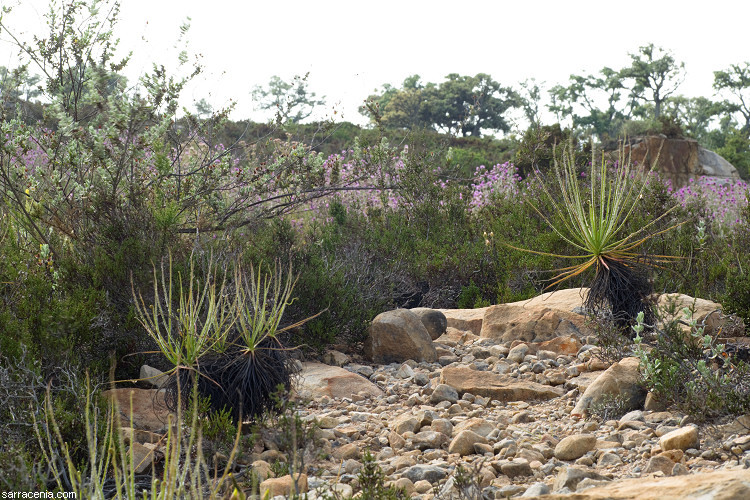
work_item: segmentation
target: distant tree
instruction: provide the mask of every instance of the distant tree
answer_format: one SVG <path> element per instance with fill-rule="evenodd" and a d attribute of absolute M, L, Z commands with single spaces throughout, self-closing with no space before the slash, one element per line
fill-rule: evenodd
<path fill-rule="evenodd" d="M 605 66 L 597 75 L 571 75 L 568 86 L 557 85 L 550 89 L 551 103 L 548 108 L 560 120 L 566 117 L 571 117 L 573 127 L 587 130 L 600 138 L 617 135 L 624 121 L 631 118 L 636 106 L 634 100 L 625 93 L 627 89 L 623 83 L 621 72 Z M 606 107 L 602 108 L 602 103 L 606 103 Z"/>
<path fill-rule="evenodd" d="M 425 100 L 427 96 L 425 91 L 429 92 L 435 85 L 430 83 L 426 85 L 421 83 L 420 76 L 415 74 L 406 78 L 403 83 L 401 88 L 394 87 L 389 84 L 384 84 L 382 94 L 374 94 L 368 97 L 366 105 L 360 108 L 360 112 L 375 122 L 387 128 L 397 128 L 410 129 L 431 126 Z"/>
<path fill-rule="evenodd" d="M 22 108 L 26 108 L 32 101 L 40 96 L 41 92 L 39 85 L 41 78 L 39 75 L 31 75 L 26 64 L 13 69 L 0 66 L 0 118 L 5 118 L 16 117 L 22 113 Z"/>
<path fill-rule="evenodd" d="M 684 79 L 684 62 L 677 62 L 672 53 L 652 44 L 641 46 L 636 54 L 631 53 L 631 66 L 623 69 L 620 73 L 621 77 L 632 79 L 634 83 L 631 90 L 633 98 L 654 103 L 654 118 L 658 119 L 661 114 L 662 106 L 669 96 L 675 92 Z"/>
<path fill-rule="evenodd" d="M 518 93 L 519 99 L 519 103 L 523 111 L 526 118 L 532 127 L 537 127 L 541 125 L 540 109 L 541 95 L 542 91 L 540 86 L 534 78 L 524 80 L 519 85 L 521 89 Z"/>
<path fill-rule="evenodd" d="M 213 113 L 213 108 L 211 105 L 205 98 L 201 98 L 200 100 L 195 103 L 196 112 L 199 118 L 205 118 L 211 116 Z"/>
<path fill-rule="evenodd" d="M 421 82 L 419 75 L 413 75 L 404 80 L 401 89 L 385 84 L 381 93 L 369 96 L 360 112 L 381 126 L 388 128 L 400 128 L 433 127 L 448 133 L 479 137 L 483 130 L 494 130 L 507 131 L 511 128 L 503 115 L 509 108 L 521 106 L 521 100 L 518 94 L 511 89 L 502 86 L 488 75 L 480 73 L 475 76 L 462 76 L 454 73 L 447 76 L 445 81 L 439 85 Z"/>
<path fill-rule="evenodd" d="M 286 82 L 276 75 L 272 76 L 266 87 L 256 86 L 252 92 L 253 99 L 258 102 L 260 109 L 265 110 L 274 110 L 276 114 L 276 122 L 281 123 L 298 123 L 307 118 L 311 115 L 315 107 L 325 104 L 325 97 L 318 99 L 315 93 L 309 90 L 307 81 L 309 73 L 303 76 L 295 75 L 291 82 Z"/>
<path fill-rule="evenodd" d="M 480 73 L 472 77 L 453 73 L 446 76 L 446 81 L 426 93 L 428 113 L 432 122 L 437 128 L 450 133 L 480 137 L 483 130 L 496 130 L 506 132 L 511 128 L 504 115 L 509 109 L 520 106 L 520 98 L 515 91 L 493 80 L 488 74 Z"/>
<path fill-rule="evenodd" d="M 728 94 L 735 100 L 731 103 L 731 111 L 740 113 L 744 120 L 742 127 L 746 132 L 750 134 L 750 63 L 746 62 L 741 65 L 736 63 L 726 70 L 714 72 L 714 82 L 713 86 L 716 91 L 720 93 Z"/>
<path fill-rule="evenodd" d="M 726 112 L 730 108 L 728 102 L 716 102 L 704 97 L 689 98 L 681 95 L 670 97 L 663 109 L 663 114 L 671 116 L 679 122 L 683 130 L 691 137 L 695 138 L 705 146 L 705 142 L 708 138 L 711 126 L 718 116 Z"/>

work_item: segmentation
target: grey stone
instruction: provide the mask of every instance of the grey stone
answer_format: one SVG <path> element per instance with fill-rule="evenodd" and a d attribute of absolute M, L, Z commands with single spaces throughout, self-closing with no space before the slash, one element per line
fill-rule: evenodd
<path fill-rule="evenodd" d="M 578 484 L 584 479 L 607 480 L 607 478 L 586 467 L 576 466 L 571 466 L 569 467 L 564 467 L 558 474 L 555 480 L 553 488 L 557 491 L 567 488 L 571 491 L 575 491 Z"/>
<path fill-rule="evenodd" d="M 447 319 L 444 313 L 438 310 L 429 308 L 420 308 L 412 308 L 411 310 L 421 321 L 433 340 L 436 340 L 446 332 L 448 324 Z"/>
<path fill-rule="evenodd" d="M 421 480 L 425 480 L 434 484 L 445 478 L 447 476 L 447 472 L 443 469 L 437 466 L 429 465 L 415 465 L 406 470 L 403 474 L 403 476 L 409 479 L 414 483 Z"/>
<path fill-rule="evenodd" d="M 435 387 L 430 397 L 430 404 L 436 404 L 445 401 L 452 403 L 456 403 L 458 401 L 459 397 L 457 390 L 451 386 L 446 384 L 440 384 Z"/>
<path fill-rule="evenodd" d="M 548 494 L 550 493 L 550 489 L 547 484 L 541 482 L 537 482 L 528 487 L 525 492 L 520 497 L 534 497 Z"/>

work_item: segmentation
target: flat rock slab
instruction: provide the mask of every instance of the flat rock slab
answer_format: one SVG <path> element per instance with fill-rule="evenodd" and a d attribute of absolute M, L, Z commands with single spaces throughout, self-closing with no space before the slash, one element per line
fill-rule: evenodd
<path fill-rule="evenodd" d="M 377 397 L 383 395 L 383 391 L 376 385 L 367 379 L 359 375 L 342 368 L 315 362 L 304 362 L 295 393 L 301 398 L 314 399 L 325 395 L 332 398 L 351 398 L 356 395 Z"/>
<path fill-rule="evenodd" d="M 531 307 L 543 306 L 552 309 L 560 310 L 569 312 L 573 312 L 582 307 L 589 290 L 588 288 L 572 288 L 570 289 L 564 289 L 545 293 L 527 300 L 511 303 L 509 304 Z"/>
<path fill-rule="evenodd" d="M 103 391 L 103 396 L 116 402 L 120 411 L 121 426 L 130 426 L 131 412 L 131 400 L 132 402 L 132 426 L 137 429 L 145 430 L 157 433 L 165 432 L 168 426 L 170 412 L 167 408 L 164 399 L 164 391 L 156 389 L 119 388 Z"/>
<path fill-rule="evenodd" d="M 473 395 L 487 397 L 491 399 L 506 402 L 516 401 L 549 400 L 560 396 L 565 392 L 560 388 L 548 386 L 529 381 L 520 381 L 514 378 L 490 372 L 474 370 L 467 367 L 444 367 L 441 373 L 440 381 L 455 388 L 460 396 L 467 392 Z"/>
<path fill-rule="evenodd" d="M 686 500 L 737 500 L 750 498 L 750 470 L 722 470 L 713 472 L 687 475 L 664 478 L 654 478 L 642 477 L 615 481 L 579 492 L 567 494 L 549 494 L 531 498 L 542 500 Z"/>

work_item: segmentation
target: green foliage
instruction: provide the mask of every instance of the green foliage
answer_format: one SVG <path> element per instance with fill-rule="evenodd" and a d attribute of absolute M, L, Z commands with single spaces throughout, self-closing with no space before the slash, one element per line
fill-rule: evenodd
<path fill-rule="evenodd" d="M 715 152 L 731 163 L 735 167 L 742 178 L 746 180 L 750 179 L 750 138 L 746 130 L 740 130 L 736 128 L 732 128 L 725 132 L 723 146 L 716 148 Z"/>
<path fill-rule="evenodd" d="M 377 464 L 369 449 L 364 452 L 362 459 L 362 467 L 358 474 L 358 480 L 361 491 L 361 497 L 376 500 L 397 500 L 409 498 L 405 490 L 385 486 L 385 474 Z"/>
<path fill-rule="evenodd" d="M 490 301 L 483 298 L 482 296 L 482 292 L 472 279 L 468 286 L 462 287 L 457 300 L 457 307 L 460 309 L 466 309 L 486 307 L 490 305 Z"/>
<path fill-rule="evenodd" d="M 631 90 L 631 97 L 653 103 L 654 109 L 653 117 L 658 120 L 661 115 L 662 106 L 669 96 L 675 92 L 684 79 L 684 63 L 676 61 L 671 52 L 656 46 L 653 43 L 639 47 L 638 53 L 630 53 L 631 65 L 622 71 L 622 76 L 632 79 L 634 83 Z"/>
<path fill-rule="evenodd" d="M 270 79 L 267 87 L 256 86 L 252 92 L 252 96 L 262 110 L 270 110 L 274 112 L 278 125 L 289 122 L 294 124 L 299 123 L 311 115 L 316 106 L 325 105 L 325 98 L 317 99 L 315 93 L 310 91 L 308 87 L 309 72 L 303 76 L 295 75 L 290 83 L 275 75 Z"/>
<path fill-rule="evenodd" d="M 381 94 L 370 96 L 361 111 L 381 127 L 390 128 L 411 128 L 433 126 L 448 133 L 479 137 L 486 130 L 508 131 L 510 127 L 504 115 L 509 109 L 520 106 L 520 98 L 512 89 L 502 86 L 485 73 L 480 73 L 472 77 L 452 73 L 446 76 L 446 80 L 439 84 L 430 83 L 422 84 L 417 74 L 404 80 L 403 89 L 397 89 L 389 85 L 385 85 Z"/>
<path fill-rule="evenodd" d="M 153 270 L 153 303 L 147 306 L 141 294 L 133 290 L 138 320 L 156 343 L 159 349 L 168 361 L 176 368 L 195 368 L 200 358 L 213 349 L 222 349 L 226 344 L 228 335 L 237 318 L 236 303 L 231 301 L 225 291 L 225 280 L 217 287 L 216 266 L 210 261 L 208 273 L 203 284 L 199 282 L 194 270 L 194 259 L 190 259 L 190 271 L 185 285 L 180 272 L 177 277 L 177 290 L 174 294 L 173 265 L 170 257 L 167 272 L 161 264 L 161 280 L 157 275 L 156 266 Z"/>
<path fill-rule="evenodd" d="M 633 328 L 635 332 L 634 351 L 641 361 L 641 367 L 646 385 L 661 400 L 674 405 L 700 421 L 731 415 L 741 415 L 750 410 L 750 386 L 747 382 L 750 369 L 746 362 L 734 358 L 716 338 L 705 333 L 705 323 L 699 323 L 693 317 L 693 309 L 687 307 L 677 313 L 675 303 L 666 305 L 660 312 L 659 324 L 647 335 L 643 315 L 639 315 Z M 682 323 L 690 328 L 687 333 L 682 329 Z"/>
<path fill-rule="evenodd" d="M 741 125 L 742 129 L 747 132 L 750 128 L 750 63 L 746 62 L 741 64 L 733 64 L 728 69 L 714 72 L 714 89 L 725 95 L 730 95 L 732 100 L 729 103 L 729 109 L 733 112 L 738 112 L 744 121 Z"/>
<path fill-rule="evenodd" d="M 609 420 L 618 420 L 630 410 L 631 404 L 626 396 L 619 394 L 604 394 L 602 398 L 590 406 L 589 413 L 594 416 L 599 418 L 602 422 Z"/>
<path fill-rule="evenodd" d="M 570 82 L 568 86 L 557 85 L 551 88 L 549 92 L 551 99 L 550 110 L 555 114 L 558 122 L 570 116 L 573 127 L 589 131 L 601 140 L 611 137 L 616 137 L 617 132 L 624 122 L 632 116 L 633 110 L 633 101 L 624 97 L 626 87 L 620 71 L 614 70 L 608 67 L 603 67 L 599 75 L 570 75 Z M 607 105 L 606 109 L 601 109 L 598 103 L 606 99 Z"/>
<path fill-rule="evenodd" d="M 571 144 L 577 154 L 586 154 L 582 152 L 578 152 L 577 138 L 571 129 L 561 129 L 560 123 L 554 124 L 527 128 L 514 154 L 513 163 L 523 176 L 527 176 L 538 170 L 545 171 L 551 170 L 555 161 L 556 146 Z M 561 146 L 557 151 L 558 158 L 563 149 Z"/>

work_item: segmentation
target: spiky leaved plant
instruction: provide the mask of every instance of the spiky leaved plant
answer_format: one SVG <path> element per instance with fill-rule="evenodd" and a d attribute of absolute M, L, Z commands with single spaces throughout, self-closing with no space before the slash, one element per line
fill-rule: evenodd
<path fill-rule="evenodd" d="M 217 265 L 209 258 L 208 273 L 202 285 L 195 275 L 194 259 L 191 255 L 189 276 L 185 287 L 181 273 L 177 274 L 177 297 L 174 296 L 174 285 L 171 254 L 167 271 L 162 261 L 160 280 L 155 265 L 153 271 L 154 303 L 147 307 L 142 296 L 134 290 L 137 318 L 173 367 L 168 373 L 170 377 L 166 385 L 165 403 L 173 412 L 178 405 L 180 391 L 190 394 L 193 381 L 201 375 L 200 364 L 202 359 L 217 346 L 223 346 L 236 319 L 236 306 L 225 292 L 226 274 L 217 289 Z"/>
<path fill-rule="evenodd" d="M 216 353 L 200 366 L 205 377 L 198 388 L 203 395 L 210 396 L 212 409 L 217 410 L 230 409 L 235 421 L 257 417 L 269 410 L 273 411 L 276 404 L 273 395 L 281 388 L 286 391 L 290 390 L 295 370 L 288 355 L 289 351 L 279 338 L 279 333 L 302 324 L 304 321 L 280 328 L 281 321 L 286 308 L 293 301 L 292 294 L 296 282 L 290 267 L 285 276 L 277 262 L 272 273 L 262 274 L 261 269 L 251 266 L 248 275 L 244 271 L 239 262 L 235 267 L 234 279 L 236 292 L 236 320 L 231 340 L 224 351 Z"/>
<path fill-rule="evenodd" d="M 513 247 L 524 251 L 576 261 L 574 264 L 558 269 L 548 288 L 580 275 L 593 267 L 595 273 L 583 305 L 590 313 L 609 310 L 617 324 L 624 326 L 632 322 L 639 312 L 644 312 L 648 322 L 653 320 L 653 313 L 646 300 L 653 290 L 648 274 L 648 266 L 658 266 L 678 257 L 661 255 L 643 255 L 637 251 L 645 241 L 680 224 L 676 224 L 654 232 L 653 227 L 673 210 L 666 211 L 636 230 L 628 233 L 626 226 L 638 208 L 644 193 L 646 172 L 632 165 L 630 155 L 626 156 L 621 146 L 618 152 L 618 163 L 611 169 L 604 154 L 598 163 L 592 148 L 592 159 L 588 176 L 590 183 L 588 193 L 577 173 L 573 146 L 567 146 L 559 160 L 555 154 L 554 171 L 561 198 L 554 196 L 544 182 L 540 182 L 544 195 L 549 201 L 554 211 L 561 215 L 560 222 L 556 223 L 536 206 L 532 205 L 539 215 L 560 238 L 578 251 L 576 255 L 563 255 Z"/>

